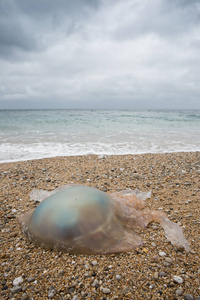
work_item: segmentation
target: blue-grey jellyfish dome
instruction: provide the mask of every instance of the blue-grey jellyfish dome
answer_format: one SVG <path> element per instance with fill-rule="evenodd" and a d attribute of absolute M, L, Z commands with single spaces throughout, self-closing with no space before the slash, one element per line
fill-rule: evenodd
<path fill-rule="evenodd" d="M 52 249 L 57 249 L 72 253 L 102 253 L 117 252 L 120 248 L 119 244 L 126 244 L 123 240 L 124 236 L 124 230 L 122 224 L 117 218 L 111 197 L 107 194 L 99 190 L 85 186 L 72 186 L 56 193 L 48 197 L 42 201 L 27 220 L 21 221 L 24 231 L 31 240 L 38 244 L 47 246 Z M 133 245 L 127 243 L 126 247 L 128 249 L 133 249 Z"/>
<path fill-rule="evenodd" d="M 117 253 L 118 252 L 130 251 L 142 243 L 141 238 L 134 232 L 137 227 L 144 228 L 150 222 L 159 222 L 164 229 L 167 237 L 173 244 L 176 243 L 183 245 L 188 251 L 189 248 L 180 227 L 176 224 L 172 222 L 162 213 L 144 209 L 144 200 L 151 195 L 136 191 L 128 190 L 108 195 L 108 194 L 97 189 L 81 185 L 79 186 L 69 186 L 57 191 L 57 189 L 49 196 L 42 201 L 34 211 L 30 211 L 19 218 L 23 231 L 29 239 L 38 245 L 47 247 L 51 249 L 55 249 L 70 253 L 79 254 Z M 36 191 L 36 195 L 43 193 L 48 196 L 48 191 Z"/>

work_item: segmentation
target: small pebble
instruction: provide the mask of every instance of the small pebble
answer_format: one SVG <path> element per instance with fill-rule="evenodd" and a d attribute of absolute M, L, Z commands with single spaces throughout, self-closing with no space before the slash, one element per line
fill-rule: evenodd
<path fill-rule="evenodd" d="M 27 282 L 31 282 L 35 281 L 35 278 L 33 277 L 29 277 L 28 279 L 27 277 Z"/>
<path fill-rule="evenodd" d="M 122 294 L 126 294 L 129 290 L 130 289 L 126 286 L 125 285 L 122 291 Z"/>
<path fill-rule="evenodd" d="M 162 258 L 163 257 L 167 254 L 163 251 L 160 251 L 159 254 Z"/>
<path fill-rule="evenodd" d="M 97 261 L 95 260 L 90 263 L 94 266 L 96 266 L 97 265 Z"/>
<path fill-rule="evenodd" d="M 159 258 L 159 256 L 158 255 L 154 255 L 153 258 L 154 260 L 158 260 Z"/>
<path fill-rule="evenodd" d="M 14 286 L 14 287 L 10 289 L 11 293 L 16 294 L 14 293 L 19 293 L 22 289 L 22 287 L 20 286 Z"/>
<path fill-rule="evenodd" d="M 24 293 L 27 289 L 27 286 L 25 285 L 22 286 L 22 290 Z"/>
<path fill-rule="evenodd" d="M 185 300 L 194 300 L 194 297 L 190 294 L 186 294 L 184 297 Z"/>
<path fill-rule="evenodd" d="M 179 284 L 182 284 L 183 283 L 183 279 L 180 277 L 175 275 L 173 276 L 174 282 L 175 282 Z"/>
<path fill-rule="evenodd" d="M 50 288 L 48 292 L 48 298 L 50 298 L 50 299 L 54 297 L 55 293 L 55 290 L 52 288 Z"/>
<path fill-rule="evenodd" d="M 98 286 L 99 282 L 97 279 L 95 279 L 92 284 L 93 288 L 94 287 Z"/>
<path fill-rule="evenodd" d="M 101 289 L 104 294 L 109 294 L 111 292 L 109 288 L 103 288 Z"/>
<path fill-rule="evenodd" d="M 13 286 L 20 286 L 23 282 L 23 278 L 22 277 L 18 277 L 14 279 L 13 282 Z"/>
<path fill-rule="evenodd" d="M 183 292 L 183 290 L 181 289 L 177 289 L 176 291 L 176 295 L 181 296 Z"/>
<path fill-rule="evenodd" d="M 121 276 L 120 275 L 116 275 L 116 279 L 119 280 L 121 279 Z"/>
<path fill-rule="evenodd" d="M 64 270 L 62 269 L 58 271 L 58 274 L 62 276 L 64 274 Z"/>
<path fill-rule="evenodd" d="M 15 231 L 11 233 L 10 236 L 12 237 L 16 237 L 18 235 L 18 231 Z"/>
<path fill-rule="evenodd" d="M 8 288 L 7 284 L 6 286 L 5 284 L 2 288 L 2 290 L 7 290 Z"/>
<path fill-rule="evenodd" d="M 166 277 L 166 273 L 164 271 L 160 271 L 162 272 L 159 272 L 159 277 Z"/>
<path fill-rule="evenodd" d="M 158 280 L 159 276 L 159 274 L 160 273 L 156 272 L 154 274 L 154 279 L 157 280 Z"/>
<path fill-rule="evenodd" d="M 25 300 L 29 299 L 28 295 L 27 294 L 23 294 L 20 300 Z"/>
<path fill-rule="evenodd" d="M 9 267 L 4 270 L 7 272 L 8 272 L 12 269 Z"/>
<path fill-rule="evenodd" d="M 167 257 L 165 259 L 166 262 L 170 263 L 174 262 L 173 261 L 171 258 Z"/>

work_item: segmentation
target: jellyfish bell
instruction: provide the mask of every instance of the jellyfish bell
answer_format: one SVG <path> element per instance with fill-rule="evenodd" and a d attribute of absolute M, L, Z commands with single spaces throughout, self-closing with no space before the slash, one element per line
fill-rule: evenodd
<path fill-rule="evenodd" d="M 27 213 L 20 217 L 19 220 L 24 232 L 30 240 L 39 245 L 45 245 L 52 249 L 56 249 L 71 253 L 85 253 L 89 254 L 100 253 L 121 252 L 127 250 L 132 250 L 135 246 L 129 242 L 124 231 L 123 225 L 120 221 L 116 213 L 116 209 L 112 199 L 109 195 L 99 190 L 85 186 L 71 186 L 51 195 L 41 202 L 35 210 Z M 141 241 L 139 236 L 137 240 Z"/>
<path fill-rule="evenodd" d="M 142 193 L 142 198 L 140 192 L 131 190 L 118 193 L 108 194 L 97 189 L 80 185 L 78 186 L 65 186 L 48 193 L 47 191 L 36 191 L 31 194 L 32 199 L 42 200 L 35 210 L 31 210 L 20 217 L 19 222 L 26 236 L 37 245 L 45 246 L 51 249 L 55 249 L 70 253 L 79 254 L 100 254 L 130 251 L 134 249 L 142 243 L 141 239 L 135 231 L 137 227 L 144 228 L 149 222 L 158 221 L 165 230 L 167 238 L 173 242 L 177 242 L 177 235 L 180 235 L 180 227 L 174 231 L 174 223 L 170 221 L 163 215 L 159 211 L 157 213 L 144 209 L 144 200 L 150 195 Z M 182 233 L 183 240 L 180 241 L 187 247 L 187 245 Z"/>

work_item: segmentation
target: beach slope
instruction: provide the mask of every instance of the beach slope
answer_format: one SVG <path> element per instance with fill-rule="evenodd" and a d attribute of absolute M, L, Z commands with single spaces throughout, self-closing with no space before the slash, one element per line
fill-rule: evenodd
<path fill-rule="evenodd" d="M 147 154 L 136 155 L 102 156 L 94 155 L 59 157 L 20 162 L 0 164 L 1 218 L 0 222 L 1 230 L 1 299 L 7 299 L 11 298 L 18 299 L 113 299 L 183 299 L 188 293 L 196 299 L 200 294 L 199 286 L 200 264 L 199 244 L 200 240 L 200 211 L 199 207 L 200 197 L 200 152 L 187 152 L 185 153 Z M 37 247 L 26 239 L 20 229 L 18 222 L 19 215 L 37 206 L 39 204 L 29 199 L 30 192 L 35 188 L 40 189 L 51 190 L 68 183 L 82 184 L 100 189 L 107 192 L 120 191 L 127 188 L 133 189 L 138 188 L 143 191 L 152 191 L 151 199 L 147 199 L 147 208 L 164 211 L 172 221 L 176 222 L 182 227 L 184 234 L 192 249 L 190 253 L 169 243 L 165 237 L 163 229 L 157 224 L 150 224 L 145 230 L 139 232 L 143 240 L 143 245 L 132 252 L 118 254 L 90 256 L 82 255 L 76 256 Z"/>

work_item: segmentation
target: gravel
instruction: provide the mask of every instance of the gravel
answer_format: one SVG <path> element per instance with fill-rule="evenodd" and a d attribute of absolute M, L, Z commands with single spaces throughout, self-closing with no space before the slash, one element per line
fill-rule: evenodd
<path fill-rule="evenodd" d="M 0 216 L 1 242 L 0 256 L 1 260 L 1 269 L 0 276 L 1 284 L 0 299 L 7 299 L 100 299 L 175 299 L 197 299 L 199 295 L 200 256 L 199 251 L 200 223 L 199 214 L 200 187 L 199 182 L 200 156 L 199 152 L 191 153 L 151 154 L 108 156 L 99 157 L 94 155 L 48 158 L 39 160 L 11 163 L 4 163 L 0 165 L 0 176 L 1 212 Z M 192 252 L 188 253 L 180 247 L 171 244 L 167 241 L 164 232 L 158 224 L 149 224 L 147 228 L 139 232 L 143 240 L 143 245 L 131 252 L 117 254 L 89 256 L 83 255 L 71 255 L 38 247 L 26 240 L 18 224 L 18 216 L 28 210 L 36 207 L 38 203 L 29 200 L 29 196 L 33 188 L 51 190 L 68 183 L 82 184 L 98 188 L 108 192 L 119 191 L 129 188 L 133 189 L 138 188 L 143 191 L 152 191 L 152 197 L 146 200 L 147 208 L 164 211 L 172 221 L 181 224 L 185 236 L 190 243 Z M 160 255 L 163 251 L 164 255 Z"/>

